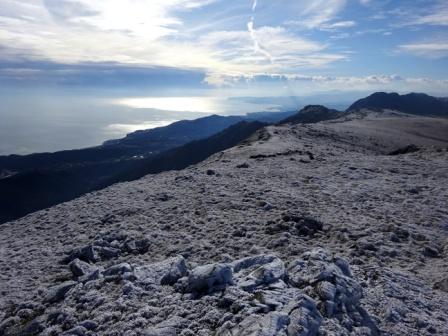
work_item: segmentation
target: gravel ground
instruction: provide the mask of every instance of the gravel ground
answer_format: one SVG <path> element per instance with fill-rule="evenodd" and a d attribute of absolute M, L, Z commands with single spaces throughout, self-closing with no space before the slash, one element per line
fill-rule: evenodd
<path fill-rule="evenodd" d="M 448 120 L 414 117 L 392 112 L 380 113 L 363 111 L 340 120 L 310 125 L 268 126 L 237 147 L 217 154 L 200 164 L 181 171 L 149 175 L 137 181 L 122 183 L 0 226 L 0 335 L 368 335 L 448 335 Z M 411 143 L 419 147 L 418 151 L 397 155 L 386 154 Z"/>

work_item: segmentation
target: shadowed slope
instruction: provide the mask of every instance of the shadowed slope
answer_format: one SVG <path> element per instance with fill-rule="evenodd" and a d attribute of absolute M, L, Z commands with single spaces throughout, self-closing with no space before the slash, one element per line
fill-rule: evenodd
<path fill-rule="evenodd" d="M 168 170 L 182 169 L 190 165 L 201 161 L 215 153 L 235 145 L 266 124 L 258 122 L 241 122 L 205 140 L 199 140 L 172 150 L 143 159 L 137 159 L 119 160 L 88 165 L 80 165 L 67 168 L 34 170 L 21 173 L 0 180 L 0 223 L 23 216 L 31 212 L 45 208 L 70 200 L 90 191 L 103 188 L 117 182 L 136 179 L 150 173 L 156 173 Z"/>

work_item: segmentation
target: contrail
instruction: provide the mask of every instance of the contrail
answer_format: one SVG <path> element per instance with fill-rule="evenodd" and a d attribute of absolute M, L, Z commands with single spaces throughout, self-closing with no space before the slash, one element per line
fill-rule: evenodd
<path fill-rule="evenodd" d="M 254 0 L 253 3 L 252 8 L 252 10 L 254 13 L 257 7 L 258 0 Z"/>
<path fill-rule="evenodd" d="M 270 53 L 260 45 L 256 37 L 256 35 L 254 27 L 254 18 L 252 17 L 250 21 L 247 23 L 247 27 L 251 37 L 254 43 L 254 48 L 255 52 L 258 52 L 265 56 L 272 64 L 273 60 L 273 59 Z"/>
<path fill-rule="evenodd" d="M 259 53 L 266 57 L 271 63 L 273 63 L 273 59 L 270 53 L 260 45 L 256 37 L 256 33 L 254 27 L 254 16 L 252 16 L 250 20 L 247 24 L 248 32 L 249 32 L 254 44 L 254 51 Z M 258 4 L 258 0 L 254 0 L 253 3 L 252 7 L 252 11 L 255 13 Z"/>

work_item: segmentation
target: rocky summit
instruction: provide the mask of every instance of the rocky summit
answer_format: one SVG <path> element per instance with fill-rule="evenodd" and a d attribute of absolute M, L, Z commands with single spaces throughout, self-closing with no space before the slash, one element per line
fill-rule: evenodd
<path fill-rule="evenodd" d="M 360 336 L 393 335 L 448 335 L 448 120 L 405 114 L 393 111 L 370 111 L 365 109 L 315 124 L 297 124 L 293 121 L 263 128 L 237 146 L 218 153 L 200 163 L 179 171 L 170 171 L 115 185 L 0 226 L 0 335 L 20 335 L 275 336 L 335 335 Z"/>

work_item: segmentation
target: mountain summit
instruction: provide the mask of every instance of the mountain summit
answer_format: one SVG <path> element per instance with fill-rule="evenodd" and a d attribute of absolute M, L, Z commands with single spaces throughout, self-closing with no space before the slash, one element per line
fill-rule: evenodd
<path fill-rule="evenodd" d="M 332 109 L 328 109 L 327 107 L 320 105 L 308 105 L 301 110 L 297 113 L 287 118 L 280 122 L 280 124 L 284 124 L 289 123 L 293 124 L 306 123 L 314 123 L 326 120 L 336 119 L 342 115 L 342 113 L 336 110 Z"/>
<path fill-rule="evenodd" d="M 347 109 L 347 111 L 359 110 L 364 108 L 371 109 L 389 109 L 416 115 L 439 116 L 448 116 L 448 100 L 431 96 L 421 93 L 410 93 L 405 95 L 401 95 L 397 93 L 393 93 L 377 92 L 365 98 L 358 100 Z"/>

